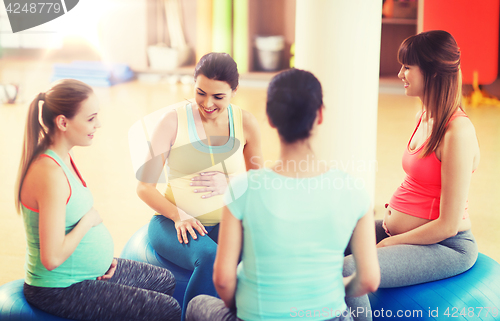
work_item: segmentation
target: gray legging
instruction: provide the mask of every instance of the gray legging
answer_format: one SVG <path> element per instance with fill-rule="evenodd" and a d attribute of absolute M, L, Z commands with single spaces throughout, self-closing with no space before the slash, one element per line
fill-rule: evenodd
<path fill-rule="evenodd" d="M 186 321 L 244 321 L 237 317 L 237 313 L 235 309 L 231 309 L 227 308 L 222 300 L 208 295 L 200 295 L 190 300 L 186 313 Z M 344 311 L 343 315 L 337 316 L 339 317 L 330 318 L 326 321 L 352 321 L 352 318 L 348 312 Z M 302 317 L 289 315 L 291 320 L 295 318 L 307 320 L 307 316 Z"/>
<path fill-rule="evenodd" d="M 381 276 L 380 288 L 389 288 L 406 286 L 439 280 L 454 276 L 466 271 L 472 267 L 476 261 L 478 254 L 477 244 L 471 231 L 467 230 L 435 244 L 425 245 L 413 245 L 405 244 L 385 247 L 377 249 L 380 266 Z M 354 320 L 358 321 L 372 320 L 371 315 L 366 311 L 371 311 L 370 303 L 367 295 L 359 297 L 347 297 L 346 302 L 349 308 L 363 313 L 354 313 Z M 355 264 L 348 245 L 344 262 L 343 276 L 350 276 L 355 270 Z M 382 226 L 382 221 L 378 219 L 375 223 L 377 243 L 388 236 Z"/>
<path fill-rule="evenodd" d="M 119 258 L 117 268 L 112 278 L 106 281 L 88 280 L 77 283 L 65 288 L 50 288 L 31 286 L 24 283 L 24 293 L 28 302 L 39 309 L 60 317 L 77 320 L 180 320 L 181 312 L 179 304 L 172 296 L 175 286 L 175 280 L 173 274 L 166 269 L 144 263 Z"/>

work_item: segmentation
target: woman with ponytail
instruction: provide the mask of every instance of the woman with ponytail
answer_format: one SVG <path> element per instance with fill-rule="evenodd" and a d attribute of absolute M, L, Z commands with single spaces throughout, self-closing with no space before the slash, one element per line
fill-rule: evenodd
<path fill-rule="evenodd" d="M 474 127 L 461 106 L 462 91 L 459 48 L 453 36 L 446 31 L 435 30 L 408 37 L 399 47 L 398 58 L 402 66 L 398 76 L 403 82 L 406 95 L 420 98 L 423 108 L 416 114 L 416 127 L 403 153 L 403 168 L 406 173 L 404 181 L 396 190 L 386 207 L 384 220 L 376 221 L 377 246 L 381 272 L 381 287 L 386 288 L 413 285 L 448 278 L 468 270 L 474 265 L 478 254 L 477 244 L 471 230 L 471 223 L 467 209 L 467 197 L 472 174 L 478 167 L 480 156 L 479 148 Z M 365 311 L 370 310 L 369 299 L 365 297 L 351 299 L 347 302 L 354 311 L 361 307 Z M 351 255 L 345 258 L 344 275 L 350 275 L 356 268 Z M 366 315 L 359 315 L 357 320 L 370 320 Z"/>
<path fill-rule="evenodd" d="M 268 89 L 267 112 L 269 122 L 278 132 L 280 139 L 280 158 L 275 167 L 249 171 L 247 175 L 238 177 L 232 182 L 233 192 L 240 197 L 233 201 L 229 191 L 225 196 L 226 206 L 223 211 L 213 277 L 216 288 L 221 299 L 204 295 L 195 297 L 189 304 L 186 317 L 187 321 L 246 320 L 287 320 L 304 317 L 308 320 L 324 320 L 347 321 L 352 319 L 344 301 L 345 295 L 358 296 L 377 289 L 379 277 L 371 203 L 366 192 L 356 187 L 355 180 L 340 170 L 327 168 L 326 162 L 316 162 L 311 142 L 323 120 L 323 104 L 321 84 L 312 73 L 292 68 L 273 77 Z M 347 278 L 342 277 L 343 253 L 351 235 L 358 273 Z"/>
<path fill-rule="evenodd" d="M 91 87 L 79 81 L 66 79 L 57 83 L 45 93 L 40 93 L 31 103 L 28 114 L 23 148 L 16 188 L 16 204 L 24 219 L 27 240 L 26 269 L 24 292 L 27 301 L 34 306 L 56 316 L 77 320 L 180 320 L 180 306 L 172 296 L 175 285 L 173 276 L 168 270 L 137 262 L 113 258 L 113 241 L 99 214 L 93 206 L 93 197 L 69 153 L 74 146 L 91 146 L 96 130 L 101 126 L 98 117 L 98 103 Z"/>

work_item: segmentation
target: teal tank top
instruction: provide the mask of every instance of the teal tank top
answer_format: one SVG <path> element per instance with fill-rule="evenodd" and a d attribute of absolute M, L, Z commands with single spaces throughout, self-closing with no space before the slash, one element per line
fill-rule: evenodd
<path fill-rule="evenodd" d="M 235 198 L 227 191 L 223 198 L 232 215 L 242 223 L 243 231 L 242 258 L 237 268 L 238 283 L 235 295 L 238 319 L 247 320 L 289 320 L 297 317 L 306 321 L 331 319 L 346 309 L 342 272 L 344 259 L 344 251 L 358 221 L 368 210 L 371 203 L 367 193 L 355 178 L 341 171 L 333 169 L 321 175 L 307 178 L 297 178 L 283 176 L 268 168 L 252 170 L 231 180 Z M 307 310 L 312 314 L 303 314 Z"/>
<path fill-rule="evenodd" d="M 90 229 L 86 234 L 70 257 L 59 266 L 51 271 L 47 270 L 40 261 L 39 226 L 39 212 L 22 204 L 22 209 L 27 241 L 27 247 L 25 269 L 25 281 L 28 285 L 43 287 L 66 287 L 85 280 L 94 279 L 105 274 L 113 260 L 114 247 L 112 238 L 108 230 L 102 223 Z M 70 187 L 70 196 L 67 202 L 66 208 L 65 233 L 68 234 L 76 225 L 79 221 L 93 206 L 93 196 L 83 181 L 75 176 L 57 154 L 51 150 L 47 150 L 41 157 L 48 157 L 54 160 L 64 171 Z M 72 161 L 75 172 L 79 173 Z"/>

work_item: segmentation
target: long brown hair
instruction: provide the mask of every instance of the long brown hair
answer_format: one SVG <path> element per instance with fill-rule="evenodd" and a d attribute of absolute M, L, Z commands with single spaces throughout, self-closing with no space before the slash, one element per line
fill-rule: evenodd
<path fill-rule="evenodd" d="M 24 179 L 31 164 L 36 157 L 50 146 L 53 142 L 53 138 L 56 128 L 54 120 L 59 115 L 63 115 L 68 119 L 72 119 L 77 113 L 82 102 L 86 100 L 93 92 L 92 88 L 81 81 L 70 79 L 65 79 L 56 83 L 45 93 L 41 93 L 31 102 L 28 112 L 24 137 L 23 142 L 22 154 L 16 184 L 16 209 L 19 213 L 21 209 L 21 191 Z"/>
<path fill-rule="evenodd" d="M 461 108 L 462 88 L 462 81 L 460 65 L 460 50 L 455 40 L 452 35 L 445 31 L 439 30 L 432 30 L 412 36 L 404 40 L 399 49 L 398 54 L 398 60 L 401 64 L 408 65 L 417 65 L 423 73 L 424 79 L 424 84 L 423 103 L 427 110 L 427 117 L 434 120 L 429 141 L 424 147 L 422 157 L 430 155 L 438 146 L 444 136 L 448 122 L 458 108 Z"/>

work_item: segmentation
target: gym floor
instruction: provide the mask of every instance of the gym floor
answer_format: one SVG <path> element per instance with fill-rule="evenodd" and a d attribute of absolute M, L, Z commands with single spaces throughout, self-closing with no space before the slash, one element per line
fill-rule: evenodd
<path fill-rule="evenodd" d="M 95 207 L 101 215 L 115 242 L 115 255 L 119 256 L 123 247 L 132 234 L 149 221 L 153 211 L 138 198 L 135 192 L 136 183 L 128 147 L 128 129 L 142 117 L 165 106 L 193 97 L 193 85 L 141 82 L 136 80 L 108 88 L 96 88 L 95 91 L 101 103 L 100 117 L 102 126 L 96 133 L 93 145 L 87 148 L 74 148 L 75 161 L 94 196 Z M 53 64 L 47 61 L 24 58 L 2 58 L 0 62 L 0 83 L 11 82 L 21 84 L 21 92 L 16 104 L 0 106 L 0 145 L 3 151 L 0 157 L 0 285 L 24 277 L 25 234 L 21 217 L 16 214 L 14 203 L 14 187 L 19 160 L 27 110 L 32 97 L 49 87 Z M 478 170 L 474 173 L 469 194 L 469 211 L 475 236 L 481 252 L 500 262 L 500 196 L 500 107 L 480 106 L 466 110 L 475 126 L 481 149 L 481 162 Z M 404 96 L 401 83 L 394 80 L 381 82 L 378 116 L 377 151 L 378 169 L 376 175 L 375 209 L 377 218 L 382 218 L 383 206 L 403 179 L 404 173 L 401 167 L 401 156 L 415 125 L 415 114 L 420 107 L 418 99 Z M 265 87 L 241 87 L 232 102 L 253 113 L 259 121 L 262 134 L 264 159 L 275 160 L 278 156 L 278 136 L 268 125 L 265 115 Z"/>

